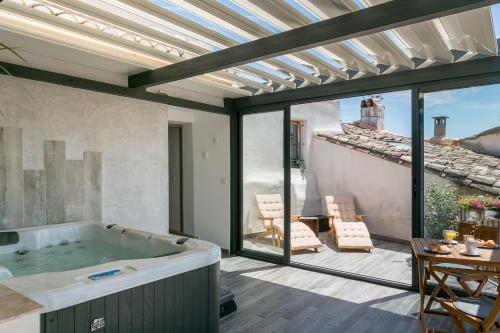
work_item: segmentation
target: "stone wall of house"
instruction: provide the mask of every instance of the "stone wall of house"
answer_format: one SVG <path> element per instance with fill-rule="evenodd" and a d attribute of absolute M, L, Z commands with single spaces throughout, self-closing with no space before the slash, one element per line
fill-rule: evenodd
<path fill-rule="evenodd" d="M 258 218 L 259 214 L 255 199 L 255 194 L 283 194 L 284 186 L 284 165 L 289 165 L 283 161 L 283 112 L 271 112 L 262 114 L 246 115 L 243 119 L 243 234 L 253 234 L 265 230 Z M 298 168 L 292 170 L 291 185 L 291 214 L 309 215 L 321 213 L 321 198 L 317 189 L 316 176 L 309 166 L 313 164 L 311 151 L 314 131 L 321 130 L 341 131 L 339 120 L 339 107 L 338 100 L 292 106 L 290 119 L 303 122 L 303 144 L 302 148 L 306 169 L 303 178 Z"/>
<path fill-rule="evenodd" d="M 292 106 L 290 118 L 296 121 L 300 121 L 304 124 L 303 133 L 303 143 L 302 148 L 305 167 L 303 174 L 297 169 L 292 169 L 291 176 L 291 214 L 296 214 L 305 216 L 310 215 L 316 215 L 321 213 L 321 197 L 318 189 L 317 182 L 321 181 L 309 166 L 313 163 L 312 149 L 313 139 L 315 131 L 327 130 L 334 132 L 343 132 L 340 123 L 340 109 L 338 100 L 331 100 L 322 102 L 302 104 Z"/>
<path fill-rule="evenodd" d="M 284 182 L 283 139 L 283 112 L 271 112 L 267 113 L 248 115 L 243 117 L 243 205 L 242 209 L 243 221 L 243 234 L 254 234 L 265 230 L 258 218 L 259 214 L 258 208 L 256 202 L 255 195 L 260 194 L 281 194 L 283 199 Z"/>
<path fill-rule="evenodd" d="M 358 214 L 366 214 L 366 224 L 371 234 L 403 240 L 411 240 L 412 207 L 411 184 L 411 168 L 378 158 L 362 152 L 339 145 L 331 143 L 319 138 L 314 138 L 313 144 L 311 148 L 312 160 L 311 168 L 318 178 L 318 186 L 321 196 L 332 195 L 348 195 L 353 196 Z M 326 214 L 326 207 L 322 207 L 323 211 Z"/>

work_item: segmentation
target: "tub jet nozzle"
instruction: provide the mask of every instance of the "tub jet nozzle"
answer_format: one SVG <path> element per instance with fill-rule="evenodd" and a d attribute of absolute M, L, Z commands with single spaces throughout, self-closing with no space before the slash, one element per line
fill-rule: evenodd
<path fill-rule="evenodd" d="M 176 244 L 181 245 L 185 243 L 185 242 L 189 240 L 189 238 L 187 237 L 182 237 L 176 240 Z"/>

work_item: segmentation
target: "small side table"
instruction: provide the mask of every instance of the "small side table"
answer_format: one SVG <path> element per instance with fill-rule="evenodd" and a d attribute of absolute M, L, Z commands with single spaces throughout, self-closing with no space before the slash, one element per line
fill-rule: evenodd
<path fill-rule="evenodd" d="M 316 237 L 319 237 L 319 226 L 320 218 L 316 216 L 302 216 L 299 218 L 299 222 L 301 222 L 305 224 L 315 233 Z"/>

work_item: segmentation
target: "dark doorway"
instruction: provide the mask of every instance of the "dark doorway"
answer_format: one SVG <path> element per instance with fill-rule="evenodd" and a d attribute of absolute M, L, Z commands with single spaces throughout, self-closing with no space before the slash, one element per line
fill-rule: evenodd
<path fill-rule="evenodd" d="M 171 233 L 180 233 L 184 232 L 182 190 L 182 126 L 169 125 L 168 135 L 169 155 L 169 228 Z"/>

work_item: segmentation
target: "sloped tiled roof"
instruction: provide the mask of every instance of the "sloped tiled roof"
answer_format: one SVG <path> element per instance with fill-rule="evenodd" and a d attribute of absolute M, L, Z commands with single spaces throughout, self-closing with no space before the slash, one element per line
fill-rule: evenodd
<path fill-rule="evenodd" d="M 484 191 L 496 195 L 500 194 L 500 159 L 495 157 L 476 153 L 468 149 L 456 146 L 434 144 L 426 141 L 424 145 L 425 158 L 424 165 L 427 172 L 433 173 L 457 183 Z M 411 138 L 384 131 L 377 131 L 369 129 L 364 129 L 352 124 L 342 123 L 343 134 L 330 131 L 319 131 L 315 132 L 316 137 L 324 139 L 329 142 L 359 151 L 389 161 L 408 167 L 411 167 Z"/>

